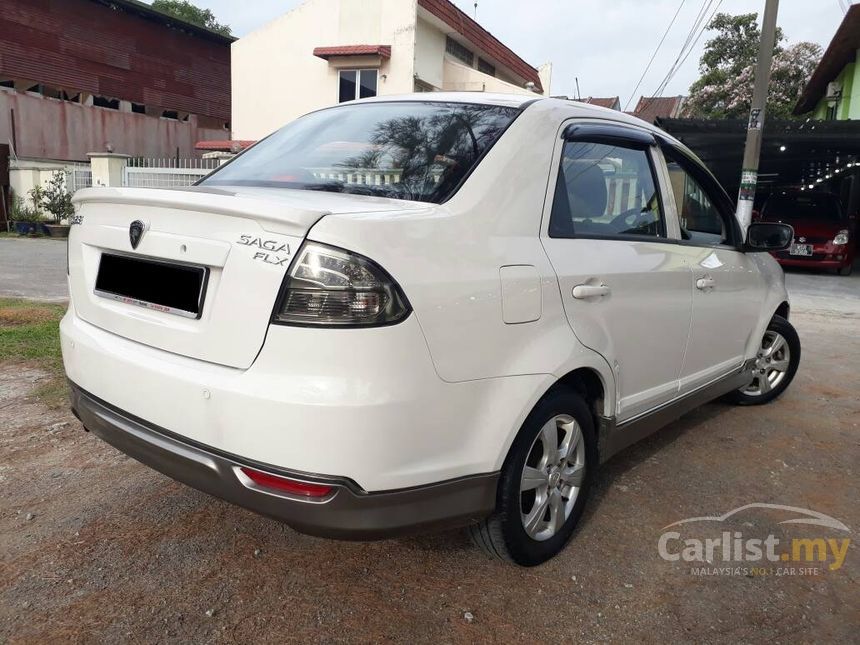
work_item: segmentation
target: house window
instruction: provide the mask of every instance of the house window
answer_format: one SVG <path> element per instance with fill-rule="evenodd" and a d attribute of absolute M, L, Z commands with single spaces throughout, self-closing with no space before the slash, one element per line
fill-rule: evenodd
<path fill-rule="evenodd" d="M 377 96 L 378 70 L 374 69 L 363 69 L 361 70 L 341 70 L 339 73 L 339 102 L 343 102 Z"/>
<path fill-rule="evenodd" d="M 451 37 L 447 37 L 446 42 L 446 52 L 471 67 L 474 65 L 474 53 Z"/>
<path fill-rule="evenodd" d="M 119 110 L 120 106 L 120 100 L 102 96 L 93 96 L 93 105 L 98 107 L 102 107 L 117 110 Z"/>
<path fill-rule="evenodd" d="M 487 74 L 491 76 L 496 76 L 496 70 L 495 66 L 483 59 L 479 57 L 478 62 L 478 70 L 483 73 Z"/>

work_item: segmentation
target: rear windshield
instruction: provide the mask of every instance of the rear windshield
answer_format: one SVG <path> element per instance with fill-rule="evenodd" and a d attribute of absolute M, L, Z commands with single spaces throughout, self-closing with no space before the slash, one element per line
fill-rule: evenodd
<path fill-rule="evenodd" d="M 388 102 L 351 105 L 322 110 L 297 119 L 206 178 L 202 185 L 235 185 L 291 188 L 387 197 L 437 203 L 445 201 L 520 112 L 517 108 L 469 104 Z"/>
<path fill-rule="evenodd" d="M 838 199 L 834 195 L 822 194 L 794 194 L 790 195 L 776 195 L 769 197 L 764 206 L 763 215 L 788 220 L 813 220 L 840 221 L 842 217 Z"/>

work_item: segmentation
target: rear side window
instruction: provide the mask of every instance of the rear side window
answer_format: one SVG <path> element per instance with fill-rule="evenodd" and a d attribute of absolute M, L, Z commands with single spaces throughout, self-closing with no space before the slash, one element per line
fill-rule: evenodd
<path fill-rule="evenodd" d="M 564 145 L 550 221 L 549 233 L 551 237 L 582 237 L 621 238 L 638 237 L 661 238 L 666 236 L 664 220 L 651 164 L 647 150 L 623 147 L 619 145 L 581 141 L 566 141 Z"/>
<path fill-rule="evenodd" d="M 276 187 L 378 196 L 437 203 L 447 200 L 520 112 L 518 108 L 472 104 L 432 102 L 381 102 L 347 105 L 318 111 L 297 119 L 208 176 L 201 184 Z"/>

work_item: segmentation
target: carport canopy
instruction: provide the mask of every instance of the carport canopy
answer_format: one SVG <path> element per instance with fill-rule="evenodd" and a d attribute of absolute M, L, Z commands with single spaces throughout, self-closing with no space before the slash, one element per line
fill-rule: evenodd
<path fill-rule="evenodd" d="M 836 121 L 795 120 L 791 121 L 765 121 L 758 185 L 760 192 L 769 192 L 775 188 L 828 188 L 838 193 L 837 179 L 860 172 L 860 121 L 842 120 Z M 739 120 L 657 119 L 656 124 L 686 145 L 704 161 L 733 198 L 738 194 L 747 122 Z"/>

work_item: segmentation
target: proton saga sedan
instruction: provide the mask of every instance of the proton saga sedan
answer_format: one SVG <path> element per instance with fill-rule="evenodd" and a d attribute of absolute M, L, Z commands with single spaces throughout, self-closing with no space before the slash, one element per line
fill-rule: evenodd
<path fill-rule="evenodd" d="M 600 462 L 696 406 L 726 394 L 738 404 L 767 404 L 786 390 L 798 367 L 801 345 L 791 324 L 782 271 L 767 251 L 786 248 L 793 236 L 790 225 L 754 223 L 744 239 L 726 194 L 690 150 L 655 127 L 619 112 L 558 100 L 487 94 L 440 94 L 369 99 L 320 110 L 299 118 L 187 189 L 96 188 L 78 191 L 69 243 L 70 307 L 61 324 L 62 351 L 75 413 L 88 431 L 170 477 L 313 535 L 365 540 L 462 524 L 486 552 L 522 565 L 538 565 L 563 549 L 580 519 Z"/>

